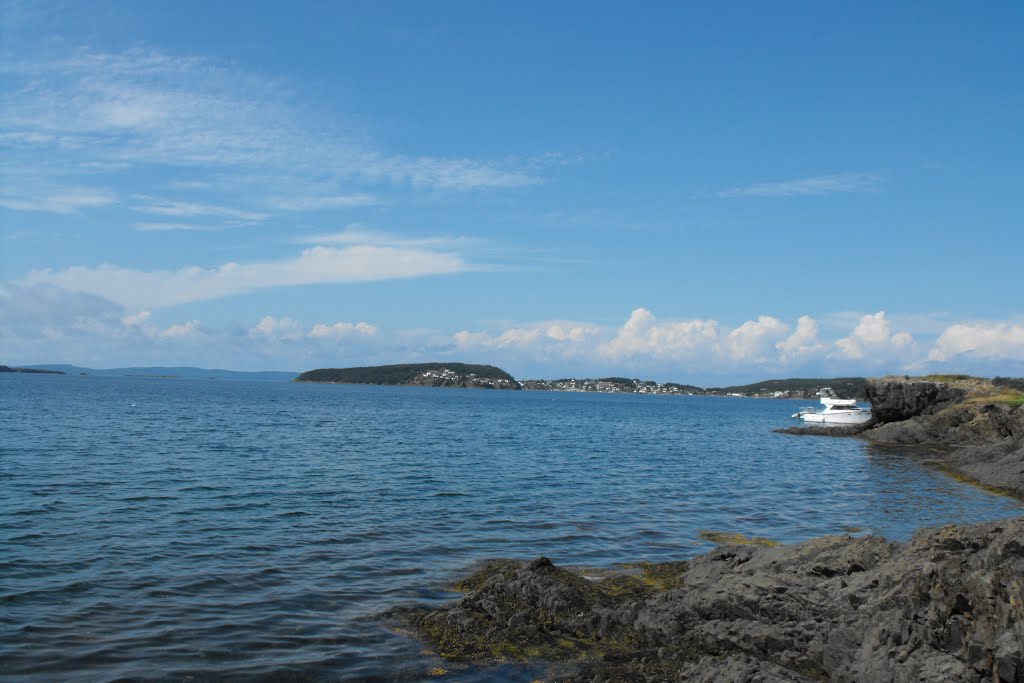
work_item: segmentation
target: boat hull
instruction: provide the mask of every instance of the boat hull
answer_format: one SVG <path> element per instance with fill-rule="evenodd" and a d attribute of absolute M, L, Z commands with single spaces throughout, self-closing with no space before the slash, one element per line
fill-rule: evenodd
<path fill-rule="evenodd" d="M 868 421 L 871 416 L 870 412 L 866 411 L 851 412 L 849 413 L 834 413 L 830 414 L 816 413 L 805 413 L 800 416 L 805 422 L 823 424 L 852 425 L 862 424 Z"/>

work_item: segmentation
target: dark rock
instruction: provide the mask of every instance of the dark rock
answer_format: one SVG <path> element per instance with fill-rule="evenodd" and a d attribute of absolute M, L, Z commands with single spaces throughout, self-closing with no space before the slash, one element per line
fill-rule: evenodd
<path fill-rule="evenodd" d="M 793 426 L 774 430 L 778 433 L 797 435 L 830 436 L 837 437 L 844 437 L 855 436 L 871 428 L 875 423 L 873 419 L 860 425 L 835 425 L 829 426 L 808 424 L 800 426 Z"/>
<path fill-rule="evenodd" d="M 963 377 L 942 381 L 886 377 L 867 380 L 866 393 L 872 404 L 872 419 L 863 425 L 847 427 L 802 426 L 776 430 L 786 434 L 828 436 L 858 436 L 881 446 L 910 447 L 909 454 L 928 459 L 929 464 L 998 492 L 1024 498 L 1024 407 L 1011 402 L 997 400 L 1000 386 L 982 379 Z"/>
<path fill-rule="evenodd" d="M 872 416 L 880 423 L 903 421 L 915 417 L 936 412 L 946 406 L 964 399 L 969 394 L 969 387 L 962 382 L 942 382 L 885 377 L 877 379 L 868 379 L 866 387 L 866 395 L 872 406 Z"/>
<path fill-rule="evenodd" d="M 878 537 L 826 537 L 787 547 L 730 546 L 667 568 L 649 564 L 641 576 L 620 575 L 592 581 L 540 558 L 530 563 L 499 562 L 466 582 L 477 587 L 454 605 L 431 611 L 411 610 L 406 616 L 444 657 L 483 661 L 499 658 L 541 658 L 584 661 L 572 681 L 979 681 L 1024 682 L 1024 517 L 972 526 L 946 526 L 919 531 L 908 544 L 890 543 Z M 678 579 L 665 590 L 649 580 L 670 572 Z"/>

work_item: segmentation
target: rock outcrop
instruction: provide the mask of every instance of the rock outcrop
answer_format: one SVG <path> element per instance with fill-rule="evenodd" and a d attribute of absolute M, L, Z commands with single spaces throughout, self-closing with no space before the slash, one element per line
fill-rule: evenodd
<path fill-rule="evenodd" d="M 1010 384 L 997 385 L 982 379 L 958 376 L 947 378 L 911 378 L 889 377 L 867 380 L 866 393 L 872 405 L 872 420 L 862 425 L 847 427 L 790 427 L 779 432 L 804 435 L 858 436 L 880 446 L 911 447 L 915 454 L 944 469 L 998 491 L 1024 498 L 1024 408 L 1021 404 L 1021 394 Z"/>
<path fill-rule="evenodd" d="M 546 557 L 529 562 L 495 561 L 461 584 L 467 595 L 456 604 L 430 611 L 412 609 L 403 613 L 438 653 L 447 658 L 484 662 L 512 658 L 540 658 L 578 661 L 578 668 L 567 681 L 977 681 L 1024 682 L 1024 517 L 995 523 L 924 529 L 906 543 L 891 543 L 879 537 L 828 536 L 792 546 L 764 547 L 732 544 L 685 562 L 643 566 L 638 574 L 619 574 L 591 581 L 581 572 L 556 567 Z"/>
<path fill-rule="evenodd" d="M 859 435 L 875 444 L 929 448 L 927 458 L 943 468 L 993 489 L 1024 498 L 1024 408 L 1015 389 L 998 387 L 984 380 L 965 378 L 941 381 L 904 380 L 896 378 L 885 378 L 868 382 L 868 395 L 872 402 L 873 415 L 881 422 Z"/>
<path fill-rule="evenodd" d="M 869 379 L 866 385 L 866 395 L 872 406 L 872 414 L 877 422 L 883 423 L 904 421 L 918 416 L 932 414 L 967 397 L 973 387 L 966 380 L 946 382 L 890 377 L 876 379 Z"/>

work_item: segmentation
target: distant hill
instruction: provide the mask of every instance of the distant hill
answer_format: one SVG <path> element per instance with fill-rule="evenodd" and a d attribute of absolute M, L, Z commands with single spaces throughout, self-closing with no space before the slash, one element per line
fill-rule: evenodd
<path fill-rule="evenodd" d="M 520 385 L 510 374 L 499 368 L 487 365 L 433 362 L 435 363 L 404 364 L 347 368 L 329 368 L 307 371 L 296 377 L 295 382 L 389 385 L 506 389 L 521 389 Z"/>
<path fill-rule="evenodd" d="M 705 393 L 722 395 L 731 394 L 741 394 L 747 396 L 769 396 L 777 392 L 781 392 L 795 398 L 812 398 L 816 396 L 818 390 L 824 387 L 831 387 L 840 398 L 866 399 L 866 378 L 858 377 L 847 378 L 797 378 L 774 380 L 766 380 L 746 385 L 733 386 L 707 389 Z"/>
<path fill-rule="evenodd" d="M 54 370 L 35 368 L 17 367 L 13 368 L 5 365 L 0 365 L 0 373 L 13 373 L 36 374 L 66 374 L 64 371 Z"/>
<path fill-rule="evenodd" d="M 248 372 L 217 369 L 206 369 L 194 367 L 132 367 L 101 369 L 96 369 L 65 364 L 44 364 L 30 366 L 31 369 L 62 372 L 68 374 L 110 377 L 115 376 L 122 377 L 126 376 L 160 378 L 187 379 L 248 380 L 267 381 L 291 381 L 297 376 L 297 372 L 262 371 Z"/>

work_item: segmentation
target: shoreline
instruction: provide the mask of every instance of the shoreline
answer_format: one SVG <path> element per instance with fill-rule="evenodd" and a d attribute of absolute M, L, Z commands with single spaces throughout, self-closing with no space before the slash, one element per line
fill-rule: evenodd
<path fill-rule="evenodd" d="M 685 561 L 635 565 L 639 572 L 590 575 L 585 569 L 558 567 L 544 556 L 530 561 L 495 560 L 456 585 L 463 599 L 437 609 L 399 608 L 389 614 L 409 625 L 443 660 L 482 665 L 511 661 L 547 662 L 567 671 L 552 680 L 581 682 L 644 681 L 884 681 L 907 680 L 1019 682 L 1024 680 L 1024 515 L 994 522 L 923 528 L 907 542 L 891 542 L 879 536 L 826 536 L 791 545 L 730 544 Z"/>
<path fill-rule="evenodd" d="M 917 680 L 1024 682 L 1024 514 L 1000 521 L 922 528 L 908 542 L 892 542 L 878 536 L 829 536 L 774 547 L 760 539 L 737 538 L 703 555 L 677 562 L 634 564 L 636 571 L 593 577 L 583 569 L 561 569 L 544 556 L 530 561 L 495 560 L 455 586 L 465 597 L 436 609 L 400 608 L 392 611 L 444 660 L 481 664 L 509 661 L 542 661 L 572 668 L 552 680 L 584 682 L 643 681 L 877 681 Z M 1024 406 L 992 399 L 991 385 L 884 378 L 867 383 L 874 414 L 871 423 L 850 429 L 812 427 L 775 430 L 790 434 L 858 437 L 888 451 L 901 452 L 949 475 L 994 493 L 1024 500 Z"/>
<path fill-rule="evenodd" d="M 966 379 L 943 382 L 895 378 L 870 379 L 867 386 L 873 417 L 866 424 L 847 427 L 790 427 L 774 431 L 784 434 L 860 438 L 876 446 L 918 454 L 924 463 L 991 491 L 1024 500 L 1024 406 L 1017 403 L 1019 396 L 1007 396 L 1001 389 L 983 380 Z"/>

